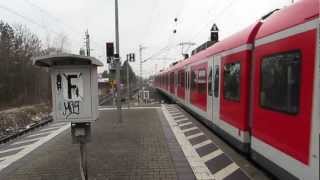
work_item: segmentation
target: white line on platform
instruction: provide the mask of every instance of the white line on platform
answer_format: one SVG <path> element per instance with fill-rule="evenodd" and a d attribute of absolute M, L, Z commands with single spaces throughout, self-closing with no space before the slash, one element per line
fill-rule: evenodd
<path fill-rule="evenodd" d="M 52 122 L 54 123 L 50 125 L 50 127 L 57 126 L 63 126 L 71 123 L 69 122 L 63 122 L 59 121 L 57 122 Z"/>
<path fill-rule="evenodd" d="M 166 109 L 169 111 L 174 110 L 178 110 L 178 108 L 174 107 L 167 107 Z"/>
<path fill-rule="evenodd" d="M 183 115 L 179 115 L 177 116 L 173 116 L 174 119 L 182 118 L 186 116 Z"/>
<path fill-rule="evenodd" d="M 167 106 L 166 109 L 170 110 L 175 109 L 179 109 L 175 106 Z"/>
<path fill-rule="evenodd" d="M 197 149 L 204 146 L 209 144 L 213 142 L 212 141 L 208 139 L 209 140 L 206 140 L 200 143 L 194 145 L 193 148 Z"/>
<path fill-rule="evenodd" d="M 171 116 L 183 115 L 182 114 L 181 112 L 169 112 Z"/>
<path fill-rule="evenodd" d="M 196 127 L 193 127 L 186 129 L 180 131 L 183 133 L 193 130 L 198 129 L 198 127 L 194 126 Z"/>
<path fill-rule="evenodd" d="M 190 141 L 190 139 L 198 137 L 204 135 L 204 133 L 200 132 L 189 136 L 187 136 L 187 140 L 188 138 Z"/>
<path fill-rule="evenodd" d="M 25 143 L 27 143 L 39 140 L 40 139 L 42 138 L 33 138 L 35 139 L 30 139 L 18 141 L 11 144 L 12 145 L 17 145 Z"/>
<path fill-rule="evenodd" d="M 234 163 L 232 163 L 219 171 L 214 174 L 215 178 L 218 180 L 222 180 L 231 174 L 238 169 L 239 169 L 238 165 L 237 164 L 233 162 Z"/>
<path fill-rule="evenodd" d="M 18 146 L 20 147 L 11 148 L 4 150 L 0 151 L 0 153 L 4 153 L 14 151 L 25 148 L 26 147 L 30 145 L 26 145 L 24 146 Z"/>
<path fill-rule="evenodd" d="M 42 129 L 39 131 L 39 132 L 51 130 L 56 130 L 60 127 L 50 127 Z"/>
<path fill-rule="evenodd" d="M 175 121 L 176 123 L 184 121 L 188 121 L 190 119 L 186 118 L 182 118 L 184 119 L 180 119 Z"/>
<path fill-rule="evenodd" d="M 8 155 L 5 160 L 0 162 L 0 171 L 1 171 L 8 166 L 14 162 L 20 159 L 37 148 L 43 144 L 47 142 L 67 129 L 70 128 L 70 124 L 68 124 L 53 132 L 49 135 L 40 139 L 40 140 L 32 144 L 31 144 L 25 148 L 14 155 L 8 157 Z"/>
<path fill-rule="evenodd" d="M 132 109 L 134 110 L 139 109 L 160 109 L 160 107 L 130 107 L 129 110 Z M 111 110 L 117 110 L 117 108 L 109 107 L 111 108 L 106 107 L 104 108 L 99 108 L 100 111 Z M 123 110 L 128 110 L 128 107 L 122 107 L 124 108 L 120 108 Z"/>
<path fill-rule="evenodd" d="M 175 106 L 168 106 L 165 108 L 170 109 L 179 109 Z"/>
<path fill-rule="evenodd" d="M 51 132 L 42 132 L 40 133 L 32 134 L 26 137 L 31 137 L 45 135 L 47 135 Z"/>
<path fill-rule="evenodd" d="M 177 106 L 168 106 L 168 104 L 166 108 L 169 109 L 178 109 Z"/>
<path fill-rule="evenodd" d="M 192 122 L 187 122 L 185 123 L 180 124 L 177 126 L 181 126 L 180 127 L 192 124 Z"/>
<path fill-rule="evenodd" d="M 176 127 L 176 123 L 172 117 L 166 109 L 164 105 L 162 105 L 162 111 L 166 120 L 167 120 L 170 126 L 170 127 L 174 134 L 185 156 L 188 161 L 193 172 L 196 178 L 196 179 L 207 180 L 212 180 L 215 178 L 214 177 L 208 168 L 205 164 L 205 162 L 203 161 L 187 139 L 181 130 L 177 125 Z M 196 126 L 195 129 L 197 129 Z M 193 128 L 188 128 L 191 129 Z"/>
<path fill-rule="evenodd" d="M 173 116 L 182 115 L 182 112 L 173 112 L 175 113 L 169 113 Z"/>
<path fill-rule="evenodd" d="M 179 117 L 186 117 L 181 113 L 177 114 L 172 114 L 170 115 L 174 118 Z"/>
<path fill-rule="evenodd" d="M 170 110 L 167 111 L 171 114 L 172 113 L 182 112 L 180 110 L 176 109 L 172 109 Z"/>
<path fill-rule="evenodd" d="M 9 158 L 12 158 L 15 154 L 11 155 L 2 157 L 0 157 L 0 161 L 3 161 Z"/>
<path fill-rule="evenodd" d="M 215 158 L 216 157 L 222 154 L 224 154 L 222 153 L 224 152 L 219 149 L 218 149 L 200 158 L 204 159 L 202 160 L 206 162 L 208 161 Z"/>

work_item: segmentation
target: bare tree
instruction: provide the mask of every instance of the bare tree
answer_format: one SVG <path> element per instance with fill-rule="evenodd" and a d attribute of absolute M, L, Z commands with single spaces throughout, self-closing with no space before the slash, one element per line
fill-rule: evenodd
<path fill-rule="evenodd" d="M 19 105 L 30 104 L 48 101 L 50 94 L 49 83 L 49 76 L 47 71 L 33 66 L 32 65 L 31 57 L 40 55 L 44 53 L 41 47 L 41 42 L 35 34 L 31 33 L 27 27 L 20 25 L 11 26 L 8 24 L 0 21 L 0 108 Z"/>

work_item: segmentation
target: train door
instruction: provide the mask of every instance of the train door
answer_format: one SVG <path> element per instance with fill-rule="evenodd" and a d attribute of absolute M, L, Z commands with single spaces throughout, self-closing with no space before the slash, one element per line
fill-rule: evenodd
<path fill-rule="evenodd" d="M 214 72 L 213 65 L 213 59 L 210 58 L 208 61 L 208 76 L 207 83 L 208 81 L 207 88 L 207 111 L 209 120 L 212 120 L 213 116 L 212 111 L 213 91 L 212 83 L 213 77 L 213 70 Z"/>
<path fill-rule="evenodd" d="M 190 104 L 190 68 L 191 67 L 187 66 L 185 68 L 185 85 L 186 83 L 185 88 L 185 100 L 186 104 Z"/>
<path fill-rule="evenodd" d="M 319 111 L 320 103 L 320 99 L 319 101 L 320 93 L 320 80 L 319 76 L 320 74 L 320 70 L 317 68 L 315 79 L 315 93 L 316 91 L 315 99 L 317 99 L 317 100 L 314 106 L 315 107 L 313 111 L 314 111 L 313 123 L 312 127 L 314 128 L 313 131 L 313 144 L 314 148 L 313 149 L 315 156 L 313 154 L 314 162 L 314 170 L 316 179 L 320 179 L 320 119 L 320 109 Z M 319 67 L 320 63 L 320 21 L 319 19 L 319 24 L 317 30 L 317 42 L 318 40 L 316 51 L 316 62 L 317 66 L 315 67 Z"/>
<path fill-rule="evenodd" d="M 221 60 L 221 56 L 215 56 L 213 57 L 212 70 L 213 70 L 212 75 L 212 119 L 214 124 L 217 124 L 219 120 L 220 102 L 219 98 L 220 92 L 220 86 L 219 88 L 220 80 L 220 74 L 221 69 L 220 66 Z"/>

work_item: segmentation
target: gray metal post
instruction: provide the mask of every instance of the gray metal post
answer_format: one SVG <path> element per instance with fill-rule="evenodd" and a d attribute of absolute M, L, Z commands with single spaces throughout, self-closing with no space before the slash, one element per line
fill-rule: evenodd
<path fill-rule="evenodd" d="M 85 40 L 86 47 L 87 55 L 88 56 L 90 56 L 90 36 L 88 30 L 86 30 L 85 35 L 86 42 Z"/>
<path fill-rule="evenodd" d="M 140 89 L 142 89 L 143 82 L 142 73 L 142 62 L 143 64 L 142 57 L 142 50 L 146 48 L 146 47 L 141 46 L 143 45 L 139 45 L 139 53 L 140 67 L 140 79 L 141 77 L 140 82 Z"/>
<path fill-rule="evenodd" d="M 127 64 L 126 69 L 127 72 L 126 73 L 127 79 L 126 77 L 127 81 L 127 98 L 128 108 L 130 108 L 130 90 L 129 75 L 129 60 L 127 60 Z"/>
<path fill-rule="evenodd" d="M 141 91 L 142 89 L 142 80 L 143 82 L 142 73 L 142 47 L 143 46 L 139 45 L 139 52 L 140 66 L 140 76 L 141 80 L 140 78 L 140 85 L 139 83 L 140 86 Z"/>
<path fill-rule="evenodd" d="M 80 172 L 82 180 L 88 180 L 88 176 L 87 163 L 87 153 L 86 142 L 80 142 Z"/>
<path fill-rule="evenodd" d="M 119 56 L 119 58 L 115 59 L 117 64 L 116 65 L 116 72 L 117 90 L 117 95 L 116 99 L 117 109 L 120 110 L 121 110 L 121 98 L 120 81 L 120 63 L 121 65 L 120 59 L 119 41 L 119 26 L 118 9 L 118 0 L 115 0 L 115 28 L 116 46 L 116 54 L 118 54 Z M 119 113 L 121 113 L 120 111 Z"/>

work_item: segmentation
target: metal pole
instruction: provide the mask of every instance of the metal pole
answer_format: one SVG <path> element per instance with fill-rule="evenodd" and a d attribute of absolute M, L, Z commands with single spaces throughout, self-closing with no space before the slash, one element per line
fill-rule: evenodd
<path fill-rule="evenodd" d="M 128 103 L 127 101 L 128 105 L 128 110 L 130 107 L 130 90 L 129 75 L 129 60 L 127 60 L 126 69 L 127 72 L 126 73 L 127 79 L 126 77 L 127 81 L 127 99 Z"/>
<path fill-rule="evenodd" d="M 143 83 L 142 72 L 142 63 L 143 65 L 142 56 L 142 50 L 146 48 L 146 47 L 141 46 L 143 45 L 139 45 L 139 52 L 140 66 L 140 78 L 141 76 L 140 85 L 141 90 L 142 88 Z"/>
<path fill-rule="evenodd" d="M 80 172 L 82 180 L 86 180 L 88 179 L 87 164 L 87 154 L 86 143 L 81 141 L 80 144 Z"/>
<path fill-rule="evenodd" d="M 142 80 L 143 82 L 142 73 L 142 45 L 139 45 L 139 52 L 140 66 L 140 79 L 141 77 L 140 82 L 140 88 L 142 91 Z"/>
<path fill-rule="evenodd" d="M 90 56 L 90 37 L 88 31 L 88 29 L 85 33 L 86 43 L 85 41 L 86 45 L 87 56 Z"/>
<path fill-rule="evenodd" d="M 119 42 L 119 26 L 118 9 L 118 0 L 115 0 L 115 27 L 116 45 L 116 54 L 118 54 L 119 56 L 119 58 L 115 59 L 116 61 L 116 71 L 117 89 L 117 94 L 116 99 L 117 103 L 117 109 L 119 110 L 121 110 L 121 98 L 120 81 L 120 64 L 121 64 L 120 60 Z M 120 111 L 118 112 L 121 113 Z"/>

